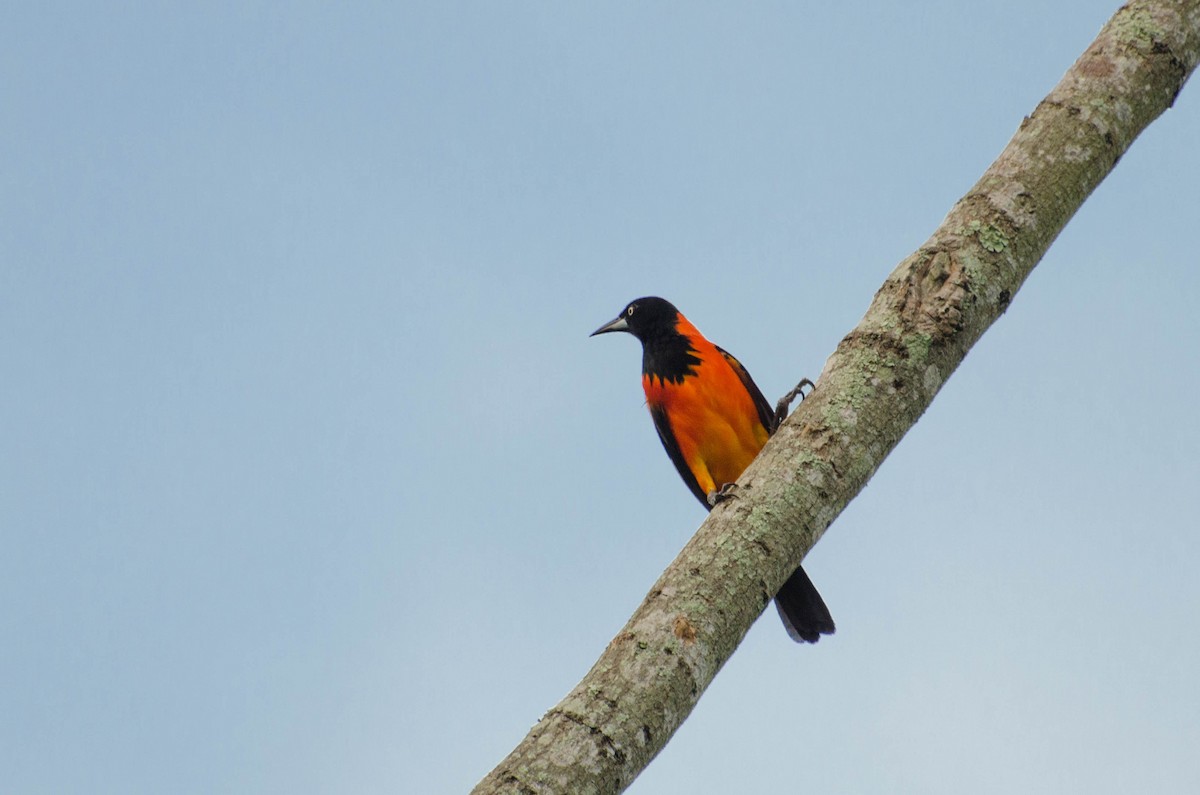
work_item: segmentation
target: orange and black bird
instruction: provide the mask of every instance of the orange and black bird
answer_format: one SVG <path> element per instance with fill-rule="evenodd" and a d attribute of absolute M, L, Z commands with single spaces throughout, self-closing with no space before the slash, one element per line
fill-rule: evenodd
<path fill-rule="evenodd" d="M 733 484 L 762 448 L 782 420 L 786 407 L 774 411 L 739 360 L 707 339 L 670 302 L 658 297 L 643 297 L 630 302 L 615 319 L 598 328 L 591 336 L 611 332 L 628 332 L 637 338 L 643 345 L 642 383 L 650 413 L 662 444 L 687 486 L 708 510 L 721 498 L 723 486 Z M 774 598 L 789 637 L 798 642 L 816 642 L 822 634 L 832 634 L 836 629 L 828 608 L 803 568 L 797 568 Z"/>

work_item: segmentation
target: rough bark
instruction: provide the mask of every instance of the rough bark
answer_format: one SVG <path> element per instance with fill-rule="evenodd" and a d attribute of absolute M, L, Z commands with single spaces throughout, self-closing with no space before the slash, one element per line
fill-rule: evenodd
<path fill-rule="evenodd" d="M 626 788 L 669 739 L 782 583 L 922 413 L 977 339 L 999 317 L 1062 228 L 1146 126 L 1170 106 L 1200 58 L 1200 0 L 1141 0 L 1122 7 L 1046 98 L 1021 123 L 1010 143 L 924 245 L 898 265 L 877 293 L 866 315 L 830 357 L 814 391 L 788 420 L 740 480 L 738 496 L 715 509 L 584 678 L 475 789 L 475 793 L 616 793 Z"/>

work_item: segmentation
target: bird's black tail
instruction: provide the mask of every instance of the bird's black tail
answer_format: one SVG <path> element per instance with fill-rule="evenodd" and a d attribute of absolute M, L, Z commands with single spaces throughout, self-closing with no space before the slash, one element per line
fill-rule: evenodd
<path fill-rule="evenodd" d="M 834 634 L 835 624 L 828 609 L 819 593 L 802 567 L 798 567 L 784 584 L 775 597 L 775 603 L 786 630 L 791 638 L 797 642 L 816 643 L 822 634 Z"/>

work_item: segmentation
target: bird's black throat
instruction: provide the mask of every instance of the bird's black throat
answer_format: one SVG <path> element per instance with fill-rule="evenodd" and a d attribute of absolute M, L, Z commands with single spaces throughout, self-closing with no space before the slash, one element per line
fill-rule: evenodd
<path fill-rule="evenodd" d="M 688 339 L 673 329 L 643 337 L 643 375 L 658 379 L 663 382 L 682 383 L 685 377 L 697 374 L 695 367 L 701 364 L 701 360 Z"/>

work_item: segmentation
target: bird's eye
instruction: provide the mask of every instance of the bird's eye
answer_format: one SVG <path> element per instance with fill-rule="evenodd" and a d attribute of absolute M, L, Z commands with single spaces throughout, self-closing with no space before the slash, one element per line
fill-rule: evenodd
<path fill-rule="evenodd" d="M 635 307 L 635 305 L 630 305 L 627 309 L 627 315 L 630 316 L 634 313 Z"/>

